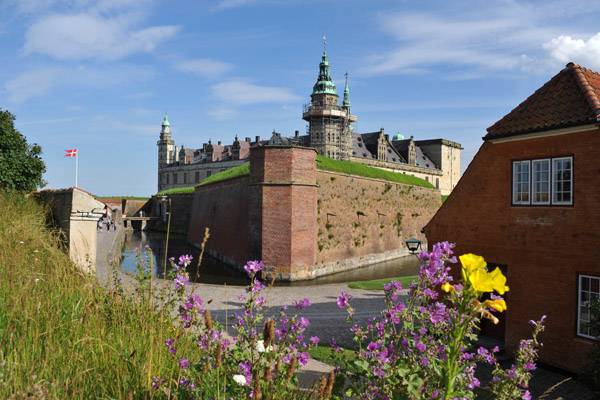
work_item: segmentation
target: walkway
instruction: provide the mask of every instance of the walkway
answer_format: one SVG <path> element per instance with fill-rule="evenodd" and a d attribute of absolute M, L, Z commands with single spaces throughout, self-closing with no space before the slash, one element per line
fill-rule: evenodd
<path fill-rule="evenodd" d="M 294 300 L 310 299 L 312 305 L 299 313 L 310 321 L 310 325 L 305 334 L 307 339 L 311 336 L 318 336 L 322 342 L 328 342 L 334 336 L 339 345 L 353 346 L 352 336 L 349 330 L 351 324 L 346 322 L 346 311 L 337 307 L 336 299 L 343 291 L 353 296 L 352 305 L 356 311 L 354 319 L 355 323 L 364 323 L 370 317 L 378 315 L 383 306 L 383 296 L 381 292 L 347 288 L 346 284 L 331 284 L 327 285 L 292 287 L 272 287 L 264 291 L 269 315 L 277 315 L 281 306 L 288 305 L 288 315 L 295 311 L 292 305 Z M 591 393 L 574 379 L 570 379 L 560 385 L 549 394 L 541 397 L 547 389 L 569 378 L 568 375 L 538 367 L 533 373 L 533 378 L 530 383 L 530 390 L 534 399 L 541 398 L 548 400 L 562 399 L 569 400 L 593 400 Z M 196 294 L 200 295 L 213 317 L 223 323 L 236 312 L 241 312 L 241 303 L 237 297 L 245 292 L 244 288 L 205 284 L 195 284 L 188 288 Z M 105 285 L 111 281 L 111 274 L 106 255 L 114 244 L 118 232 L 104 230 L 98 237 L 97 275 L 100 282 Z M 319 375 L 330 370 L 330 366 L 311 359 L 309 364 L 298 372 L 301 383 L 305 388 L 316 380 Z M 132 285 L 134 281 L 131 276 L 119 269 L 119 274 L 125 286 Z M 486 381 L 483 375 L 479 380 Z M 489 369 L 486 374 L 489 380 Z"/>

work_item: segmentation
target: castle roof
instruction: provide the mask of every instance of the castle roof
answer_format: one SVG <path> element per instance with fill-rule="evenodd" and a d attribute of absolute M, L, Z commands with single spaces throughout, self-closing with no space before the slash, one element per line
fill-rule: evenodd
<path fill-rule="evenodd" d="M 600 121 L 600 74 L 570 62 L 566 67 L 504 117 L 487 129 L 487 135 L 482 139 L 487 140 L 536 132 L 588 124 Z"/>

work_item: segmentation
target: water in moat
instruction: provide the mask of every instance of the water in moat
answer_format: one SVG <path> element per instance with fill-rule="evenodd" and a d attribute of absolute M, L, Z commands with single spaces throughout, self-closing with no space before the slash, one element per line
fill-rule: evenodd
<path fill-rule="evenodd" d="M 188 270 L 191 279 L 201 283 L 222 284 L 237 286 L 248 284 L 246 275 L 223 265 L 205 254 L 198 269 L 197 264 L 200 251 L 187 243 L 185 236 L 170 234 L 168 248 L 168 258 L 175 257 L 176 261 L 180 255 L 191 254 L 194 258 Z M 301 286 L 360 281 L 403 276 L 416 275 L 418 271 L 419 261 L 415 256 L 410 256 L 391 261 L 380 263 L 354 270 L 317 278 L 309 281 L 285 282 L 277 282 L 276 285 L 283 286 Z M 126 272 L 136 273 L 136 248 L 145 251 L 147 244 L 152 254 L 154 269 L 154 276 L 163 276 L 165 261 L 165 255 L 166 233 L 133 231 L 126 234 L 123 256 L 122 267 Z M 167 271 L 170 264 L 167 260 Z"/>

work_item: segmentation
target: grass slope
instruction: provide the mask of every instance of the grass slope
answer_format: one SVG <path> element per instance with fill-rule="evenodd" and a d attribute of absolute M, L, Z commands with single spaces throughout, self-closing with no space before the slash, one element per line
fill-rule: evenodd
<path fill-rule="evenodd" d="M 317 155 L 317 167 L 319 170 L 343 173 L 353 175 L 383 180 L 428 188 L 435 188 L 432 184 L 424 180 L 410 175 L 388 171 L 372 167 L 357 163 L 346 161 L 334 160 L 323 156 Z M 242 176 L 249 175 L 249 163 L 244 164 L 213 175 L 201 182 L 198 186 L 202 186 Z M 157 193 L 160 195 L 169 194 L 190 193 L 194 193 L 194 187 L 171 189 Z"/>
<path fill-rule="evenodd" d="M 401 173 L 397 173 L 380 169 L 357 163 L 347 161 L 335 160 L 323 156 L 317 155 L 317 168 L 321 170 L 344 173 L 346 174 L 384 180 L 398 183 L 402 183 L 415 186 L 419 186 L 429 188 L 435 188 L 432 184 L 422 179 L 409 175 Z"/>
<path fill-rule="evenodd" d="M 145 398 L 153 376 L 160 376 L 177 369 L 177 362 L 165 350 L 163 340 L 171 335 L 173 327 L 169 320 L 159 318 L 152 305 L 144 304 L 98 286 L 95 277 L 84 275 L 72 264 L 58 237 L 45 228 L 46 211 L 32 199 L 0 191 L 0 207 L 2 214 L 0 221 L 0 288 L 0 398 L 43 398 L 72 399 Z M 198 348 L 189 343 L 187 348 Z"/>

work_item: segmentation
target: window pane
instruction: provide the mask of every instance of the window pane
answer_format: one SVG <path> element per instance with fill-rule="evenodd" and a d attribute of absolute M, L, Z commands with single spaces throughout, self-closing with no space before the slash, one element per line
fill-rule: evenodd
<path fill-rule="evenodd" d="M 513 204 L 529 204 L 530 178 L 530 166 L 529 161 L 519 161 L 513 163 Z"/>
<path fill-rule="evenodd" d="M 532 194 L 532 204 L 549 204 L 550 164 L 550 160 L 534 160 L 532 163 L 532 185 L 533 189 Z"/>
<path fill-rule="evenodd" d="M 553 203 L 558 204 L 572 204 L 572 158 L 570 157 L 565 158 L 553 159 Z"/>

